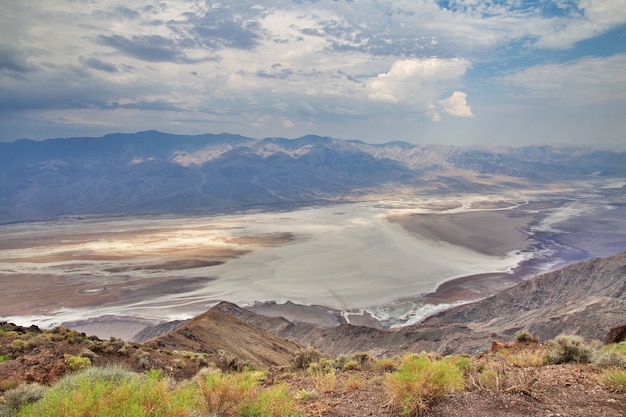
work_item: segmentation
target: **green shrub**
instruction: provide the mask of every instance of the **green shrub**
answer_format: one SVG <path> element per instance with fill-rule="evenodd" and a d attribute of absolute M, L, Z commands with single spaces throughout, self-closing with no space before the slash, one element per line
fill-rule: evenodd
<path fill-rule="evenodd" d="M 349 391 L 360 389 L 364 384 L 364 381 L 362 377 L 358 374 L 352 374 L 344 384 L 344 388 Z"/>
<path fill-rule="evenodd" d="M 254 396 L 261 380 L 266 376 L 261 372 L 237 372 L 230 374 L 226 374 L 216 369 L 210 370 L 207 369 L 202 371 L 196 376 L 196 382 L 199 392 L 203 399 L 204 407 L 208 413 L 212 415 L 225 416 L 236 416 L 241 412 L 241 408 L 244 402 Z"/>
<path fill-rule="evenodd" d="M 442 359 L 442 361 L 446 362 L 456 367 L 461 373 L 465 375 L 469 373 L 472 369 L 472 365 L 469 356 L 459 355 L 450 355 L 452 356 L 447 356 Z"/>
<path fill-rule="evenodd" d="M 317 363 L 313 363 L 307 370 L 309 377 L 315 388 L 317 390 L 321 392 L 328 393 L 335 391 L 337 381 L 335 368 L 322 365 L 323 366 L 319 367 L 312 366 Z"/>
<path fill-rule="evenodd" d="M 428 410 L 433 401 L 450 392 L 464 389 L 464 380 L 463 375 L 459 368 L 447 361 L 434 359 L 425 354 L 418 355 L 410 354 L 403 357 L 399 369 L 395 372 L 386 375 L 384 382 L 385 389 L 389 397 L 387 405 L 395 409 L 403 416 L 421 415 Z"/>
<path fill-rule="evenodd" d="M 612 370 L 605 370 L 603 373 L 603 382 L 607 385 L 626 390 L 626 370 L 610 369 Z"/>
<path fill-rule="evenodd" d="M 91 361 L 88 357 L 72 356 L 74 355 L 64 354 L 65 362 L 71 370 L 80 370 L 88 367 L 91 365 Z"/>
<path fill-rule="evenodd" d="M 6 356 L 0 355 L 0 362 L 12 360 L 14 359 L 10 356 Z"/>
<path fill-rule="evenodd" d="M 298 417 L 302 415 L 285 385 L 281 385 L 272 387 L 260 392 L 255 396 L 242 404 L 240 416 L 243 417 Z"/>
<path fill-rule="evenodd" d="M 345 370 L 354 370 L 352 371 L 358 370 L 361 368 L 361 364 L 356 360 L 352 359 L 344 363 L 342 369 Z"/>
<path fill-rule="evenodd" d="M 392 372 L 396 370 L 398 366 L 398 365 L 395 359 L 391 358 L 383 358 L 378 360 L 374 363 L 373 368 L 375 371 L 382 372 Z"/>
<path fill-rule="evenodd" d="M 585 343 L 583 337 L 572 335 L 562 335 L 549 342 L 550 348 L 546 355 L 546 363 L 551 364 L 576 363 L 588 363 L 592 360 L 593 349 Z"/>
<path fill-rule="evenodd" d="M 48 390 L 42 399 L 33 404 L 23 407 L 17 416 L 21 417 L 41 416 L 52 417 L 81 416 L 100 417 L 120 416 L 129 417 L 190 417 L 196 414 L 194 408 L 197 404 L 194 398 L 194 392 L 191 385 L 171 388 L 169 379 L 158 379 L 143 375 L 122 371 L 118 367 L 112 371 L 91 368 L 64 378 Z"/>
<path fill-rule="evenodd" d="M 14 339 L 7 347 L 8 350 L 12 352 L 22 352 L 26 350 L 28 346 L 28 345 L 27 341 L 20 339 Z"/>

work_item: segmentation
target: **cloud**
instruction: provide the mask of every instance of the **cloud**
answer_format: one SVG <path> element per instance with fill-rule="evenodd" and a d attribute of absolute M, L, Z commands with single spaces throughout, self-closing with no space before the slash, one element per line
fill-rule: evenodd
<path fill-rule="evenodd" d="M 114 109 L 122 108 L 127 109 L 135 109 L 151 111 L 164 111 L 183 112 L 186 111 L 168 102 L 159 100 L 154 100 L 150 101 L 138 101 L 121 104 L 118 102 L 114 102 L 109 106 L 105 108 Z"/>
<path fill-rule="evenodd" d="M 389 71 L 378 75 L 367 83 L 368 96 L 371 100 L 395 103 L 409 102 L 422 102 L 431 98 L 437 85 L 444 85 L 451 81 L 458 81 L 472 64 L 468 60 L 456 58 L 452 59 L 427 58 L 429 59 L 405 59 L 394 62 Z"/>
<path fill-rule="evenodd" d="M 27 73 L 36 71 L 37 67 L 28 61 L 28 56 L 25 51 L 9 45 L 0 45 L 0 71 L 6 70 L 17 73 Z"/>
<path fill-rule="evenodd" d="M 69 127 L 72 120 L 89 130 L 89 117 L 103 126 L 119 126 L 118 130 L 136 128 L 203 132 L 215 129 L 258 136 L 272 136 L 314 133 L 358 137 L 367 140 L 453 138 L 455 126 L 492 126 L 503 120 L 530 117 L 530 109 L 541 105 L 547 121 L 557 110 L 565 113 L 558 120 L 564 120 L 573 106 L 601 105 L 616 110 L 626 102 L 623 38 L 626 34 L 626 9 L 622 0 L 548 0 L 539 2 L 470 0 L 360 0 L 356 2 L 328 0 L 219 2 L 202 0 L 117 1 L 65 0 L 46 2 L 24 0 L 4 3 L 0 19 L 0 112 L 11 112 L 11 127 L 24 120 L 24 132 L 37 124 L 46 133 L 46 123 Z M 607 117 L 597 107 L 589 110 L 601 119 Z M 431 123 L 444 118 L 447 123 Z M 415 138 L 416 130 L 425 137 Z"/>
<path fill-rule="evenodd" d="M 100 43 L 114 48 L 127 55 L 143 61 L 154 62 L 173 62 L 190 63 L 194 61 L 186 57 L 174 40 L 157 35 L 136 35 L 127 38 L 121 35 L 100 35 L 98 38 Z"/>
<path fill-rule="evenodd" d="M 529 99 L 540 99 L 543 103 L 547 100 L 564 104 L 592 104 L 626 100 L 626 53 L 607 57 L 587 57 L 558 64 L 548 64 L 534 66 L 510 73 L 499 80 L 502 87 L 507 89 L 513 94 Z"/>
<path fill-rule="evenodd" d="M 93 69 L 110 73 L 115 73 L 120 72 L 115 64 L 108 63 L 96 58 L 90 58 L 80 57 L 80 62 L 87 67 Z"/>
<path fill-rule="evenodd" d="M 241 7 L 234 9 L 229 6 L 224 6 L 220 5 L 212 8 L 200 16 L 189 15 L 187 21 L 182 26 L 187 26 L 189 36 L 205 47 L 216 49 L 226 48 L 247 49 L 252 49 L 258 45 L 261 35 L 261 28 L 258 20 L 263 16 L 263 12 L 258 8 Z"/>
<path fill-rule="evenodd" d="M 441 113 L 444 113 L 459 117 L 472 117 L 474 116 L 471 109 L 467 103 L 467 94 L 460 91 L 455 91 L 450 97 L 437 101 L 435 105 L 430 105 L 430 115 L 433 121 L 441 121 Z"/>

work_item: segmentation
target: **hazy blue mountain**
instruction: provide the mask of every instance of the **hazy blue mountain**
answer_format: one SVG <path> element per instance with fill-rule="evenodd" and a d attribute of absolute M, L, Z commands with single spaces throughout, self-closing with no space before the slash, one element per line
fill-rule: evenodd
<path fill-rule="evenodd" d="M 458 147 L 439 145 L 416 145 L 400 142 L 372 145 L 356 140 L 349 141 L 310 135 L 295 139 L 274 138 L 256 139 L 223 133 L 189 136 L 147 131 L 133 134 L 112 134 L 97 138 L 51 139 L 39 142 L 25 139 L 10 143 L 0 143 L 0 222 L 21 221 L 61 215 L 105 213 L 109 214 L 160 213 L 218 210 L 254 205 L 283 204 L 303 204 L 371 192 L 379 187 L 409 186 L 426 187 L 432 192 L 474 192 L 493 191 L 506 184 L 501 176 L 537 182 L 598 176 L 626 176 L 626 152 L 576 147 L 535 146 L 515 148 L 501 147 Z"/>

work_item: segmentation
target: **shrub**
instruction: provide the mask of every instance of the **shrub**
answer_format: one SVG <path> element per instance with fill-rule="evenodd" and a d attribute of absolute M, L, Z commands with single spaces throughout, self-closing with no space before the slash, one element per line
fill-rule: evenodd
<path fill-rule="evenodd" d="M 532 343 L 536 343 L 538 342 L 536 338 L 526 329 L 524 329 L 517 332 L 514 339 L 516 342 L 525 344 Z"/>
<path fill-rule="evenodd" d="M 385 358 L 377 360 L 374 364 L 372 368 L 376 371 L 381 372 L 392 372 L 396 370 L 397 369 L 397 365 L 396 360 L 395 360 L 391 358 Z"/>
<path fill-rule="evenodd" d="M 329 393 L 334 391 L 336 387 L 336 372 L 331 361 L 326 361 L 322 358 L 319 363 L 312 363 L 307 370 L 310 378 L 316 390 L 326 393 Z"/>
<path fill-rule="evenodd" d="M 95 366 L 86 368 L 75 374 L 69 374 L 61 378 L 55 385 L 56 389 L 68 392 L 78 388 L 80 384 L 94 384 L 97 382 L 105 382 L 113 384 L 123 384 L 137 376 L 138 375 L 121 366 L 115 366 L 99 367 Z"/>
<path fill-rule="evenodd" d="M 26 350 L 28 346 L 28 343 L 24 340 L 20 339 L 16 339 L 12 341 L 12 343 L 7 346 L 7 349 L 12 352 L 22 352 Z"/>
<path fill-rule="evenodd" d="M 476 386 L 484 390 L 499 391 L 508 388 L 508 378 L 505 369 L 505 364 L 500 362 L 481 363 L 476 372 L 470 375 L 471 382 Z"/>
<path fill-rule="evenodd" d="M 209 358 L 206 354 L 202 353 L 198 353 L 194 358 L 199 368 L 209 366 L 210 363 Z"/>
<path fill-rule="evenodd" d="M 569 335 L 561 335 L 550 342 L 550 349 L 546 356 L 546 363 L 551 364 L 576 363 L 589 363 L 592 358 L 593 349 L 585 343 L 583 338 L 579 336 Z"/>
<path fill-rule="evenodd" d="M 504 359 L 506 363 L 514 366 L 523 367 L 537 367 L 545 365 L 545 358 L 543 353 L 526 351 L 524 350 L 519 352 L 513 353 L 509 355 Z"/>
<path fill-rule="evenodd" d="M 278 385 L 260 392 L 255 396 L 242 404 L 240 416 L 243 417 L 298 417 L 302 415 L 288 391 L 284 385 Z"/>
<path fill-rule="evenodd" d="M 318 350 L 311 346 L 301 349 L 295 353 L 291 361 L 292 367 L 295 369 L 307 369 L 311 364 L 315 362 L 319 362 L 323 355 Z"/>
<path fill-rule="evenodd" d="M 173 367 L 179 369 L 184 369 L 186 366 L 186 362 L 184 359 L 180 358 L 175 358 L 174 360 L 173 358 L 172 365 Z"/>
<path fill-rule="evenodd" d="M 11 377 L 4 379 L 0 380 L 0 392 L 8 391 L 9 390 L 17 387 L 20 383 L 18 380 L 13 377 Z"/>
<path fill-rule="evenodd" d="M 361 364 L 355 360 L 353 359 L 354 360 L 350 360 L 343 364 L 343 370 L 358 370 L 361 368 Z"/>
<path fill-rule="evenodd" d="M 622 369 L 626 369 L 626 356 L 619 353 L 619 352 L 611 350 L 606 351 L 597 351 L 593 353 L 592 363 L 596 366 L 603 369 L 611 368 Z"/>
<path fill-rule="evenodd" d="M 147 370 L 151 368 L 152 366 L 150 357 L 149 353 L 145 352 L 141 350 L 136 350 L 133 356 L 137 361 L 138 366 L 142 368 Z"/>
<path fill-rule="evenodd" d="M 442 359 L 442 361 L 446 362 L 454 366 L 464 375 L 468 374 L 471 370 L 472 366 L 469 356 L 459 355 L 450 355 L 452 356 L 447 356 Z"/>
<path fill-rule="evenodd" d="M 10 356 L 6 356 L 0 355 L 0 362 L 12 360 L 13 358 Z"/>
<path fill-rule="evenodd" d="M 255 393 L 260 381 L 265 374 L 261 372 L 239 372 L 231 374 L 226 374 L 218 370 L 204 370 L 196 375 L 196 383 L 199 391 L 204 401 L 204 406 L 207 412 L 215 415 L 224 416 L 234 416 L 239 413 L 245 400 L 251 398 Z"/>
<path fill-rule="evenodd" d="M 598 349 L 593 353 L 592 363 L 596 366 L 604 369 L 609 368 L 626 369 L 626 342 L 620 342 L 622 343 L 612 344 Z"/>
<path fill-rule="evenodd" d="M 359 375 L 351 375 L 346 382 L 344 386 L 346 390 L 356 390 L 361 388 L 362 387 L 364 383 L 363 378 Z"/>
<path fill-rule="evenodd" d="M 450 392 L 463 389 L 464 385 L 463 375 L 457 367 L 446 361 L 429 358 L 426 354 L 417 355 L 409 354 L 403 358 L 399 368 L 396 372 L 386 375 L 384 382 L 385 389 L 389 397 L 387 405 L 395 409 L 403 416 L 410 416 L 423 414 L 428 410 L 433 401 Z"/>
<path fill-rule="evenodd" d="M 5 392 L 4 395 L 6 406 L 11 410 L 16 410 L 27 404 L 32 403 L 44 397 L 46 389 L 44 386 L 37 383 L 32 384 L 23 384 L 16 387 Z"/>
<path fill-rule="evenodd" d="M 91 350 L 87 348 L 84 348 L 81 352 L 80 356 L 85 358 L 89 358 L 91 361 L 99 356 Z"/>
<path fill-rule="evenodd" d="M 223 369 L 231 371 L 241 371 L 247 368 L 247 362 L 243 361 L 238 357 L 234 354 L 225 350 L 218 350 L 218 356 L 219 362 Z"/>
<path fill-rule="evenodd" d="M 88 357 L 72 356 L 74 355 L 64 354 L 65 362 L 71 370 L 80 370 L 88 367 L 91 365 L 91 361 Z"/>
<path fill-rule="evenodd" d="M 603 373 L 603 382 L 607 385 L 620 389 L 626 389 L 626 370 L 610 369 L 612 370 L 605 370 Z"/>
<path fill-rule="evenodd" d="M 39 416 L 54 417 L 77 416 L 103 417 L 116 416 L 141 417 L 191 417 L 195 406 L 193 391 L 187 385 L 170 389 L 170 380 L 153 378 L 116 369 L 111 372 L 93 368 L 88 369 L 64 378 L 47 391 L 41 400 L 22 408 L 19 417 Z"/>
<path fill-rule="evenodd" d="M 319 394 L 314 390 L 308 391 L 304 389 L 301 389 L 296 392 L 294 396 L 296 400 L 301 400 L 305 401 L 312 400 L 319 398 Z"/>

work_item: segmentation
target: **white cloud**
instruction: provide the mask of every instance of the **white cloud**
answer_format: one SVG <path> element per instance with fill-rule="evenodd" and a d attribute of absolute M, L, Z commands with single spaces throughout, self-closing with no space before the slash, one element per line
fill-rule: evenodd
<path fill-rule="evenodd" d="M 582 0 L 575 3 L 580 13 L 579 15 L 572 15 L 555 18 L 529 19 L 525 25 L 529 30 L 529 34 L 537 35 L 537 46 L 547 48 L 556 48 L 561 49 L 573 47 L 576 42 L 597 36 L 626 22 L 626 0 Z"/>
<path fill-rule="evenodd" d="M 624 103 L 626 66 L 624 55 L 580 59 L 562 64 L 563 56 L 580 57 L 577 42 L 597 36 L 626 23 L 626 0 L 548 0 L 540 2 L 467 0 L 437 2 L 433 0 L 283 1 L 278 0 L 223 2 L 200 0 L 173 1 L 126 0 L 122 8 L 118 0 L 58 0 L 52 1 L 23 0 L 3 3 L 0 19 L 0 113 L 7 140 L 21 136 L 5 127 L 22 120 L 24 133 L 37 124 L 47 136 L 55 124 L 66 127 L 76 120 L 74 132 L 89 133 L 94 121 L 118 130 L 221 131 L 271 136 L 316 133 L 351 136 L 363 131 L 371 139 L 378 132 L 398 131 L 394 138 L 412 138 L 412 131 L 425 132 L 430 124 L 443 131 L 453 125 L 488 123 L 486 105 L 508 110 L 520 105 L 520 98 L 537 97 L 546 103 Z M 619 50 L 617 36 L 597 55 L 609 55 Z M 449 123 L 431 124 L 424 115 L 440 120 L 447 117 Z M 500 91 L 493 87 L 494 73 L 509 74 L 498 78 Z M 553 63 L 514 70 L 530 62 Z M 481 115 L 471 120 L 456 120 L 448 116 L 469 117 L 474 113 Z M 544 49 L 563 49 L 574 48 L 559 54 Z M 470 94 L 471 109 L 464 91 Z M 62 137 L 61 128 L 53 134 Z"/>
<path fill-rule="evenodd" d="M 421 103 L 429 101 L 438 89 L 450 82 L 458 82 L 471 65 L 469 61 L 457 58 L 451 59 L 427 58 L 429 59 L 408 59 L 395 61 L 389 71 L 378 75 L 367 83 L 368 96 L 371 100 L 395 103 Z"/>
<path fill-rule="evenodd" d="M 472 117 L 474 116 L 470 107 L 467 103 L 467 94 L 460 91 L 454 91 L 452 95 L 446 99 L 438 100 L 435 105 L 430 106 L 430 110 L 431 118 L 435 121 L 441 121 L 441 113 L 445 113 L 459 117 Z"/>
<path fill-rule="evenodd" d="M 503 77 L 500 81 L 503 86 L 516 89 L 517 93 L 525 97 L 558 102 L 564 104 L 595 104 L 626 100 L 626 53 L 609 57 L 588 57 L 565 63 L 540 65 L 531 67 L 515 72 Z"/>

